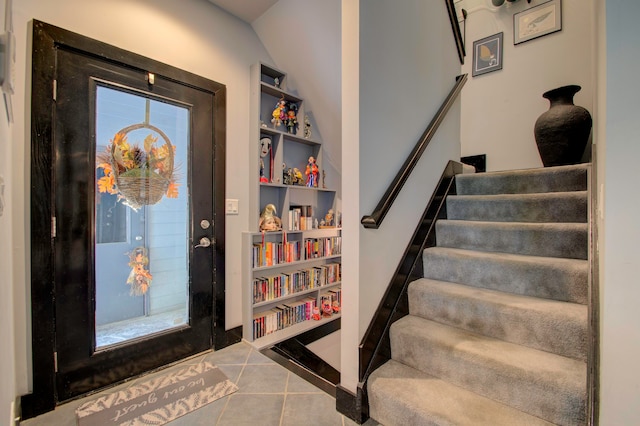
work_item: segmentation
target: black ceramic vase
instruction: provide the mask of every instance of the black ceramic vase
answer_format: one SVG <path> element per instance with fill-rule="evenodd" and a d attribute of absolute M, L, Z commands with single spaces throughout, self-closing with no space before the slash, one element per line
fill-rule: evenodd
<path fill-rule="evenodd" d="M 584 108 L 573 104 L 573 96 L 582 88 L 577 85 L 570 85 L 557 88 L 544 93 L 543 97 L 550 101 L 550 108 L 537 119 L 534 128 L 535 139 L 544 167 L 574 164 L 579 163 L 581 159 L 590 134 L 592 123 L 591 114 Z"/>

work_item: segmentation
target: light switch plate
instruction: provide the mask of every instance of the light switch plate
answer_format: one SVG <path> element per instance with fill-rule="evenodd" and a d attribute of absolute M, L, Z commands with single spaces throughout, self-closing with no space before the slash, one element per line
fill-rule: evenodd
<path fill-rule="evenodd" d="M 226 210 L 226 214 L 235 215 L 239 214 L 239 206 L 238 208 L 239 200 L 237 199 L 226 199 L 226 204 L 225 202 Z"/>

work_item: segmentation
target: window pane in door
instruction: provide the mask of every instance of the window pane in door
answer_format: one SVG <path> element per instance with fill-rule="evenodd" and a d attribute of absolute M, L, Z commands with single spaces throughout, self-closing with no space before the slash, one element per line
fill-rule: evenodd
<path fill-rule="evenodd" d="M 99 84 L 96 93 L 96 206 L 95 229 L 95 296 L 96 348 L 121 344 L 188 324 L 190 197 L 186 178 L 189 174 L 188 164 L 190 110 L 183 105 L 149 97 L 135 92 Z"/>

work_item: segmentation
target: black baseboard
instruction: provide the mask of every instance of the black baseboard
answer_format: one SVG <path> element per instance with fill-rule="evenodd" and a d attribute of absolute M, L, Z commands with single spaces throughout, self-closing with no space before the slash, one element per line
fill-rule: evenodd
<path fill-rule="evenodd" d="M 273 360 L 291 371 L 334 397 L 336 396 L 336 387 L 340 380 L 340 372 L 327 363 L 306 347 L 309 344 L 339 330 L 341 326 L 341 320 L 339 318 L 289 339 L 279 343 L 270 348 L 260 351 Z"/>
<path fill-rule="evenodd" d="M 242 326 L 238 326 L 229 330 L 225 330 L 220 336 L 216 336 L 214 350 L 220 350 L 226 347 L 239 342 L 242 340 Z"/>
<path fill-rule="evenodd" d="M 359 386 L 357 394 L 354 394 L 340 385 L 336 386 L 336 410 L 358 424 L 362 424 L 369 419 L 368 410 L 368 405 L 364 401 L 365 397 L 361 388 Z"/>
<path fill-rule="evenodd" d="M 462 157 L 460 161 L 465 164 L 470 165 L 475 167 L 477 173 L 486 172 L 486 154 L 477 155 Z"/>
<path fill-rule="evenodd" d="M 293 373 L 317 387 L 331 396 L 336 397 L 336 384 L 326 379 L 309 367 L 300 363 L 296 360 L 292 358 L 292 355 L 276 347 L 273 347 L 262 350 L 261 353 L 287 369 Z M 311 358 L 308 354 L 302 358 L 304 358 L 307 363 Z M 319 363 L 324 363 L 324 361 L 320 360 L 313 363 L 316 367 Z M 332 368 L 327 363 L 323 369 Z"/>

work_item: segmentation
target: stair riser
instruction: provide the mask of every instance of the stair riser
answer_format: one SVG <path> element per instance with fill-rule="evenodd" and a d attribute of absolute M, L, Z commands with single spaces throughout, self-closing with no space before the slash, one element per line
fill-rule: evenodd
<path fill-rule="evenodd" d="M 540 258 L 532 257 L 526 260 L 515 260 L 508 255 L 495 254 L 489 257 L 460 254 L 440 251 L 434 248 L 423 251 L 424 278 L 446 281 L 522 295 L 583 304 L 587 304 L 587 288 L 588 266 L 587 262 L 578 260 L 571 261 L 560 259 L 550 262 L 548 258 Z"/>
<path fill-rule="evenodd" d="M 454 384 L 551 422 L 560 424 L 583 425 L 585 421 L 586 395 L 586 380 L 580 371 L 549 372 L 539 369 L 524 371 L 466 349 L 476 342 L 463 340 L 452 343 L 433 339 L 425 340 L 410 328 L 392 326 L 391 337 L 393 359 L 406 365 Z M 585 383 L 575 378 L 584 378 Z"/>
<path fill-rule="evenodd" d="M 586 306 L 561 302 L 552 302 L 529 298 L 513 297 L 492 292 L 444 283 L 427 280 L 418 280 L 409 285 L 409 306 L 410 314 L 468 331 L 564 356 L 586 361 L 588 346 L 587 311 Z"/>
<path fill-rule="evenodd" d="M 489 194 L 515 194 L 551 192 L 583 191 L 587 189 L 587 166 L 568 166 L 566 167 L 558 167 L 520 171 L 516 173 L 512 172 L 501 172 L 472 174 L 456 175 L 456 190 L 458 195 Z"/>
<path fill-rule="evenodd" d="M 436 223 L 437 245 L 442 247 L 457 248 L 482 251 L 508 253 L 538 256 L 557 257 L 577 259 L 587 259 L 588 253 L 588 229 L 586 224 L 502 224 L 485 222 L 455 221 L 441 220 Z"/>
<path fill-rule="evenodd" d="M 549 222 L 586 223 L 588 215 L 587 198 L 586 192 L 563 195 L 548 194 L 525 196 L 448 196 L 446 201 L 447 219 L 512 222 L 533 222 L 538 223 Z"/>

